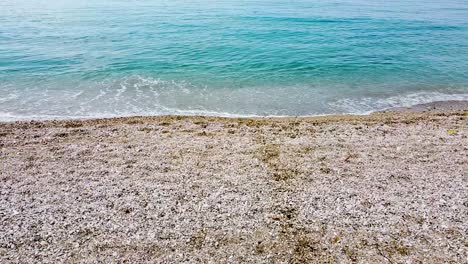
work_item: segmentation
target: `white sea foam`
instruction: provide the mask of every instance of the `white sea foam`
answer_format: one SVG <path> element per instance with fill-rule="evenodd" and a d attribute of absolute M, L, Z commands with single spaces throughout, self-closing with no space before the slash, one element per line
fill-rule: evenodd
<path fill-rule="evenodd" d="M 330 103 L 329 105 L 334 109 L 340 110 L 340 112 L 352 114 L 368 114 L 372 112 L 383 110 L 396 107 L 407 107 L 415 105 L 429 103 L 439 101 L 468 101 L 468 93 L 458 94 L 446 94 L 438 92 L 418 92 L 404 95 L 393 96 L 385 98 L 377 98 L 369 97 L 354 99 L 341 99 Z"/>
<path fill-rule="evenodd" d="M 232 117 L 274 117 L 297 116 L 314 116 L 336 114 L 365 114 L 394 107 L 403 107 L 437 101 L 460 100 L 468 100 L 468 91 L 463 87 L 442 89 L 413 92 L 397 95 L 385 96 L 376 92 L 370 96 L 358 96 L 367 90 L 363 88 L 359 91 L 349 89 L 345 86 L 333 88 L 309 86 L 281 86 L 247 87 L 239 88 L 198 86 L 186 81 L 163 80 L 156 78 L 143 77 L 138 75 L 117 79 L 108 79 L 97 82 L 83 82 L 76 86 L 67 88 L 61 83 L 54 86 L 41 88 L 33 86 L 29 88 L 8 86 L 0 104 L 0 121 L 88 118 L 103 118 L 128 116 L 193 115 Z"/>
<path fill-rule="evenodd" d="M 369 97 L 357 99 L 344 99 L 338 100 L 328 104 L 337 111 L 325 114 L 321 114 L 293 115 L 299 117 L 318 116 L 322 116 L 336 114 L 348 114 L 363 115 L 382 110 L 394 107 L 407 107 L 418 104 L 431 103 L 431 102 L 457 100 L 468 101 L 468 94 L 448 94 L 424 92 L 409 94 L 405 96 L 394 96 L 387 98 L 380 98 L 378 99 Z M 52 120 L 75 119 L 110 118 L 117 117 L 140 116 L 182 115 L 185 116 L 215 116 L 232 118 L 241 117 L 287 117 L 292 115 L 258 114 L 241 114 L 225 112 L 205 110 L 194 110 L 176 109 L 164 107 L 159 107 L 160 111 L 141 111 L 133 105 L 127 108 L 134 108 L 129 112 L 118 111 L 118 113 L 102 112 L 92 112 L 80 114 L 66 114 L 62 115 L 46 114 L 17 114 L 9 112 L 0 112 L 0 121 L 6 122 L 36 120 Z"/>

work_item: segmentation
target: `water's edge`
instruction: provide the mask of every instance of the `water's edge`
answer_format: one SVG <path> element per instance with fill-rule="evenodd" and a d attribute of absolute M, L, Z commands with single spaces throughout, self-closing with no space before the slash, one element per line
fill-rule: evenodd
<path fill-rule="evenodd" d="M 184 117 L 182 118 L 191 117 L 208 117 L 231 118 L 252 119 L 250 118 L 261 119 L 273 119 L 296 118 L 332 117 L 337 116 L 364 116 L 376 113 L 387 113 L 391 112 L 396 113 L 432 112 L 449 112 L 468 111 L 468 100 L 448 100 L 446 101 L 435 101 L 428 103 L 417 104 L 404 107 L 393 107 L 371 111 L 364 113 L 344 113 L 324 114 L 295 116 L 277 116 L 267 115 L 263 116 L 257 115 L 244 115 L 220 114 L 216 113 L 200 115 L 202 114 L 177 114 L 145 115 L 110 115 L 78 117 L 36 117 L 19 117 L 11 116 L 7 118 L 0 116 L 0 123 L 28 122 L 29 121 L 70 121 L 75 120 L 79 121 L 94 120 L 128 118 L 147 117 Z"/>

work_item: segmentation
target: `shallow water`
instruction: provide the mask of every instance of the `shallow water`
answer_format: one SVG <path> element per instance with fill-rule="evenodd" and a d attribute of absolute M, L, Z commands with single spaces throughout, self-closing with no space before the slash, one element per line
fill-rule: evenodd
<path fill-rule="evenodd" d="M 364 113 L 389 107 L 402 106 L 439 100 L 468 100 L 468 2 L 461 0 L 433 1 L 392 1 L 348 0 L 290 1 L 268 0 L 252 1 L 210 0 L 188 1 L 157 1 L 89 0 L 83 1 L 1 0 L 0 8 L 0 119 L 92 117 L 138 115 L 181 114 L 199 114 L 241 116 L 298 116 L 340 113 Z"/>

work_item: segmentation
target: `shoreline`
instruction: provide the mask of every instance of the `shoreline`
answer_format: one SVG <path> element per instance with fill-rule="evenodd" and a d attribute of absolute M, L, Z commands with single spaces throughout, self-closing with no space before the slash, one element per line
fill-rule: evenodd
<path fill-rule="evenodd" d="M 429 103 L 418 104 L 407 107 L 393 107 L 385 109 L 372 111 L 360 114 L 352 113 L 318 114 L 320 115 L 302 116 L 260 116 L 252 115 L 246 116 L 226 115 L 200 115 L 196 114 L 192 115 L 173 114 L 169 115 L 139 115 L 99 117 L 61 117 L 39 118 L 28 118 L 22 117 L 15 119 L 15 117 L 11 117 L 11 120 L 7 119 L 4 120 L 0 119 L 0 123 L 31 122 L 65 121 L 69 121 L 73 120 L 77 121 L 94 120 L 119 119 L 122 118 L 144 118 L 159 117 L 163 118 L 172 117 L 195 118 L 203 117 L 210 118 L 242 119 L 278 119 L 301 118 L 305 119 L 344 116 L 365 116 L 377 113 L 396 112 L 404 112 L 408 113 L 415 112 L 426 112 L 430 111 L 435 112 L 442 112 L 447 111 L 451 112 L 456 111 L 462 111 L 468 109 L 468 100 L 451 100 L 447 101 L 437 101 Z"/>
<path fill-rule="evenodd" d="M 125 261 L 142 263 L 161 262 L 235 262 L 250 263 L 361 262 L 378 263 L 422 262 L 426 263 L 463 262 L 468 258 L 468 241 L 464 235 L 468 229 L 468 181 L 466 171 L 468 163 L 468 110 L 463 103 L 440 103 L 415 107 L 413 111 L 386 111 L 363 115 L 339 115 L 316 117 L 257 118 L 230 118 L 199 116 L 162 116 L 75 120 L 0 122 L 0 260 L 7 262 L 108 262 Z"/>
<path fill-rule="evenodd" d="M 384 111 L 409 112 L 427 112 L 429 111 L 436 112 L 453 111 L 468 110 L 468 101 L 458 100 L 452 100 L 450 101 L 437 101 L 429 103 L 419 104 L 414 105 L 409 107 L 396 107 L 390 108 Z"/>

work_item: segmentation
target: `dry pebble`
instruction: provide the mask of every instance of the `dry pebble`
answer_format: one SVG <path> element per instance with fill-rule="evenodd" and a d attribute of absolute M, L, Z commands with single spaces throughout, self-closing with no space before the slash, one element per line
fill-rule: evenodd
<path fill-rule="evenodd" d="M 442 114 L 433 112 L 411 113 L 380 113 L 367 116 L 344 116 L 309 118 L 261 119 L 235 119 L 203 117 L 140 117 L 111 119 L 0 123 L 0 262 L 9 263 L 165 263 L 468 263 L 468 124 L 467 111 L 455 111 Z"/>

